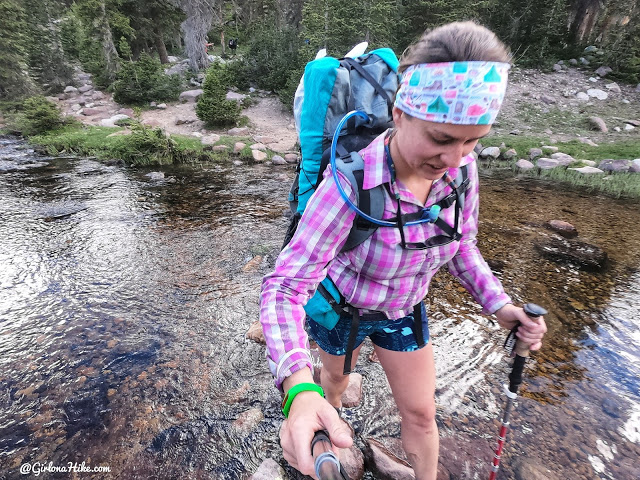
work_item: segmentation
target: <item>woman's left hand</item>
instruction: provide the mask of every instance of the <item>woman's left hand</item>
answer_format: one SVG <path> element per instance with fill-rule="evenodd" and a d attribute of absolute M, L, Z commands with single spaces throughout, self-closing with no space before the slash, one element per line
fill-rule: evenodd
<path fill-rule="evenodd" d="M 512 304 L 507 304 L 494 313 L 499 323 L 504 329 L 512 330 L 519 321 L 520 325 L 516 333 L 516 337 L 528 345 L 530 350 L 537 350 L 541 348 L 542 344 L 542 339 L 547 331 L 547 327 L 543 317 L 538 317 L 534 319 L 528 316 L 521 307 L 517 307 Z"/>

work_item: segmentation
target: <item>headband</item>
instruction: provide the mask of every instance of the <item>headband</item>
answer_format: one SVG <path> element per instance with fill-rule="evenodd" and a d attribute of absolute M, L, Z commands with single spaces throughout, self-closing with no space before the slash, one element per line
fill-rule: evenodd
<path fill-rule="evenodd" d="M 412 117 L 433 122 L 472 125 L 486 125 L 494 122 L 500 109 L 506 90 L 509 67 L 509 63 L 476 61 L 463 62 L 433 63 L 412 65 L 403 72 L 395 102 L 395 106 Z"/>

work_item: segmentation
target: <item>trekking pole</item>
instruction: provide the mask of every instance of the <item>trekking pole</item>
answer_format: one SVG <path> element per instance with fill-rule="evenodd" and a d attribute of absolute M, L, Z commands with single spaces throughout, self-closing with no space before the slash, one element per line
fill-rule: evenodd
<path fill-rule="evenodd" d="M 522 376 L 524 367 L 529 354 L 529 346 L 520 340 L 515 341 L 515 348 L 510 340 L 516 339 L 515 333 L 518 327 L 517 325 L 509 335 L 505 344 L 507 348 L 512 350 L 511 354 L 515 353 L 515 358 L 511 372 L 509 376 L 509 386 L 505 385 L 505 392 L 507 396 L 507 401 L 498 438 L 498 445 L 495 452 L 490 475 L 489 480 L 495 480 L 499 467 L 501 455 L 503 449 L 507 431 L 509 426 L 509 420 L 514 401 L 517 397 L 518 388 L 522 382 Z M 523 306 L 525 313 L 533 319 L 546 315 L 547 311 L 543 308 L 535 304 L 529 303 Z"/>
<path fill-rule="evenodd" d="M 331 448 L 332 445 L 327 432 L 324 430 L 316 432 L 311 443 L 311 450 L 314 461 L 315 472 L 319 480 L 350 480 L 346 472 L 339 461 L 337 457 Z"/>

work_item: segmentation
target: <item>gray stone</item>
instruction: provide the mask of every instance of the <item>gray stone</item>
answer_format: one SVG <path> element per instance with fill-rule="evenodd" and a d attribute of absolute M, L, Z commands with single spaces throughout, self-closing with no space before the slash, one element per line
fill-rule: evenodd
<path fill-rule="evenodd" d="M 245 99 L 248 95 L 240 94 L 232 91 L 228 91 L 226 95 L 226 99 L 230 101 L 235 101 L 240 102 Z"/>
<path fill-rule="evenodd" d="M 580 57 L 579 60 L 582 65 L 588 65 L 591 63 L 584 57 Z"/>
<path fill-rule="evenodd" d="M 282 156 L 278 155 L 274 155 L 271 160 L 274 165 L 286 165 L 287 163 L 285 159 Z"/>
<path fill-rule="evenodd" d="M 608 131 L 606 124 L 602 118 L 595 116 L 591 116 L 588 120 L 590 127 L 594 130 L 598 130 L 602 132 L 607 133 Z"/>
<path fill-rule="evenodd" d="M 598 168 L 604 171 L 617 172 L 626 172 L 629 170 L 631 161 L 627 160 L 622 160 L 606 159 L 602 160 L 598 166 Z"/>
<path fill-rule="evenodd" d="M 240 166 L 243 165 L 243 162 L 239 160 L 235 160 L 231 163 L 236 166 Z"/>
<path fill-rule="evenodd" d="M 162 104 L 157 104 L 155 108 L 157 109 L 161 109 L 162 110 L 167 109 L 167 107 L 166 103 L 160 103 Z"/>
<path fill-rule="evenodd" d="M 168 56 L 167 59 L 169 63 L 177 63 L 179 61 L 178 57 L 174 56 Z"/>
<path fill-rule="evenodd" d="M 151 180 L 157 181 L 158 180 L 162 180 L 166 177 L 165 176 L 164 172 L 151 172 L 145 175 L 145 177 L 147 177 Z"/>
<path fill-rule="evenodd" d="M 181 118 L 176 118 L 174 123 L 176 124 L 174 125 L 181 125 L 193 123 L 195 122 L 195 119 Z"/>
<path fill-rule="evenodd" d="M 85 116 L 89 116 L 98 115 L 106 112 L 103 111 L 105 110 L 94 108 L 86 108 L 82 110 L 82 114 Z"/>
<path fill-rule="evenodd" d="M 517 151 L 514 149 L 509 149 L 502 154 L 502 157 L 507 160 L 511 160 L 515 159 L 518 155 Z"/>
<path fill-rule="evenodd" d="M 239 434 L 243 438 L 250 434 L 265 417 L 260 408 L 253 408 L 239 414 L 236 420 L 233 421 L 232 426 L 234 429 L 236 434 Z"/>
<path fill-rule="evenodd" d="M 630 167 L 629 168 L 629 172 L 636 173 L 640 173 L 640 159 L 634 159 L 631 163 Z"/>
<path fill-rule="evenodd" d="M 103 92 L 99 91 L 94 91 L 92 95 L 92 99 L 95 100 L 101 100 L 105 98 L 105 96 Z"/>
<path fill-rule="evenodd" d="M 489 157 L 494 158 L 498 158 L 500 155 L 500 148 L 496 147 L 487 147 L 482 150 L 479 155 L 482 158 L 487 158 Z"/>
<path fill-rule="evenodd" d="M 270 458 L 265 459 L 256 471 L 248 480 L 286 480 L 284 469 L 274 460 Z"/>
<path fill-rule="evenodd" d="M 233 152 L 237 154 L 238 153 L 239 153 L 245 148 L 246 144 L 242 142 L 236 142 L 234 145 L 234 147 Z"/>
<path fill-rule="evenodd" d="M 532 161 L 536 159 L 537 158 L 541 157 L 543 153 L 541 149 L 539 148 L 531 148 L 529 151 L 529 159 Z"/>
<path fill-rule="evenodd" d="M 79 86 L 78 91 L 81 93 L 86 93 L 92 90 L 93 90 L 93 86 L 89 85 L 85 85 L 80 87 Z"/>
<path fill-rule="evenodd" d="M 200 140 L 203 136 L 203 134 L 199 132 L 193 132 L 192 131 L 191 136 L 198 138 L 200 138 Z"/>
<path fill-rule="evenodd" d="M 228 130 L 227 134 L 233 136 L 244 136 L 248 135 L 249 131 L 249 127 L 238 127 Z"/>
<path fill-rule="evenodd" d="M 578 64 L 578 60 L 574 58 L 570 59 L 569 60 L 569 64 L 573 66 L 579 65 Z"/>
<path fill-rule="evenodd" d="M 558 153 L 554 153 L 551 155 L 551 159 L 558 161 L 559 165 L 564 166 L 570 165 L 571 163 L 575 162 L 575 159 L 571 156 L 567 154 L 559 152 Z"/>
<path fill-rule="evenodd" d="M 64 93 L 69 94 L 77 93 L 78 91 L 79 90 L 75 87 L 71 86 L 67 86 L 64 90 Z"/>
<path fill-rule="evenodd" d="M 79 104 L 75 104 L 71 106 L 71 110 L 76 112 L 78 111 L 83 107 Z"/>
<path fill-rule="evenodd" d="M 195 90 L 190 90 L 182 92 L 179 97 L 179 100 L 184 103 L 191 102 L 195 103 L 198 99 L 203 93 L 203 89 L 193 89 Z"/>
<path fill-rule="evenodd" d="M 517 129 L 515 129 L 511 131 L 508 133 L 511 135 L 520 135 L 521 133 L 521 131 Z"/>
<path fill-rule="evenodd" d="M 556 99 L 547 95 L 543 95 L 545 94 L 541 95 L 540 100 L 544 103 L 549 105 L 558 103 L 557 102 Z"/>
<path fill-rule="evenodd" d="M 632 126 L 634 125 L 629 124 L 625 124 L 624 129 L 626 131 L 631 131 L 635 129 L 636 127 Z"/>
<path fill-rule="evenodd" d="M 606 66 L 601 66 L 594 72 L 601 77 L 604 77 L 613 71 L 610 67 Z"/>
<path fill-rule="evenodd" d="M 252 156 L 255 162 L 264 162 L 267 158 L 267 153 L 259 150 L 252 150 Z"/>
<path fill-rule="evenodd" d="M 254 138 L 255 142 L 265 144 L 276 143 L 277 141 L 274 137 L 268 136 L 255 136 Z"/>
<path fill-rule="evenodd" d="M 516 162 L 516 165 L 519 169 L 524 170 L 529 170 L 534 168 L 535 167 L 533 163 L 525 159 L 521 159 Z"/>
<path fill-rule="evenodd" d="M 640 92 L 640 83 L 638 84 L 637 85 L 635 89 L 636 92 Z"/>
<path fill-rule="evenodd" d="M 547 158 L 541 157 L 543 158 L 538 158 L 537 162 L 536 163 L 538 167 L 544 170 L 551 169 L 555 168 L 559 166 L 559 164 L 558 160 Z"/>
<path fill-rule="evenodd" d="M 284 157 L 287 162 L 287 163 L 294 164 L 298 162 L 298 156 L 297 154 L 289 153 L 287 155 L 286 153 Z"/>
<path fill-rule="evenodd" d="M 559 148 L 554 146 L 542 146 L 541 148 L 544 153 L 557 153 L 559 150 Z"/>
<path fill-rule="evenodd" d="M 579 100 L 583 101 L 587 101 L 591 98 L 586 93 L 582 92 L 578 92 L 575 97 Z"/>
<path fill-rule="evenodd" d="M 591 160 L 580 160 L 584 165 L 588 166 L 595 167 L 596 163 L 595 161 Z"/>
<path fill-rule="evenodd" d="M 588 46 L 584 49 L 583 53 L 588 54 L 597 52 L 598 50 L 597 46 L 591 45 L 592 46 Z"/>
<path fill-rule="evenodd" d="M 620 127 L 616 126 L 615 128 L 614 126 L 614 131 L 619 132 L 621 132 L 622 131 Z"/>
<path fill-rule="evenodd" d="M 588 89 L 587 94 L 591 97 L 592 97 L 596 98 L 600 100 L 606 100 L 608 97 L 608 93 L 603 91 L 604 90 L 596 89 Z"/>
<path fill-rule="evenodd" d="M 212 151 L 217 152 L 221 152 L 229 150 L 230 147 L 226 145 L 216 145 L 211 148 Z"/>
<path fill-rule="evenodd" d="M 621 90 L 618 84 L 614 82 L 613 83 L 607 84 L 605 86 L 607 89 L 616 93 L 621 93 Z"/>
<path fill-rule="evenodd" d="M 255 143 L 257 144 L 253 144 L 249 147 L 253 150 L 257 150 L 266 151 L 266 147 L 264 144 L 260 143 Z"/>
<path fill-rule="evenodd" d="M 361 402 L 362 396 L 362 375 L 354 372 L 349 375 L 349 382 L 348 386 L 346 390 L 343 394 L 341 399 L 343 406 L 349 408 L 358 406 Z"/>
<path fill-rule="evenodd" d="M 593 83 L 597 83 L 598 82 L 598 78 L 594 77 L 590 77 L 589 80 L 589 81 Z"/>
<path fill-rule="evenodd" d="M 583 174 L 601 174 L 606 173 L 598 168 L 597 168 L 593 166 L 583 166 L 585 167 L 572 168 L 568 168 L 568 170 L 576 171 L 577 172 Z"/>
<path fill-rule="evenodd" d="M 566 238 L 574 238 L 578 236 L 577 228 L 571 224 L 567 222 L 560 220 L 551 220 L 545 225 L 550 229 L 558 233 L 562 236 Z"/>
<path fill-rule="evenodd" d="M 202 136 L 201 141 L 202 145 L 213 145 L 219 141 L 220 140 L 220 136 L 216 134 L 208 134 L 210 135 Z"/>
<path fill-rule="evenodd" d="M 599 145 L 587 138 L 579 137 L 578 140 L 581 144 L 582 143 L 595 147 L 596 147 Z"/>
<path fill-rule="evenodd" d="M 174 65 L 171 67 L 167 69 L 165 69 L 165 74 L 168 75 L 179 75 L 184 73 L 189 69 L 188 60 L 187 63 L 181 63 Z"/>
<path fill-rule="evenodd" d="M 561 72 L 563 69 L 561 65 L 557 63 L 553 66 L 553 70 L 556 72 Z"/>

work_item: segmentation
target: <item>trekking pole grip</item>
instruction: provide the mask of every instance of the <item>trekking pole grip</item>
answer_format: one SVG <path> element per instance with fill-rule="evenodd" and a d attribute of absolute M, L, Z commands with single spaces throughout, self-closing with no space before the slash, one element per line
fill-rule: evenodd
<path fill-rule="evenodd" d="M 528 303 L 523 306 L 524 311 L 532 320 L 536 321 L 536 319 L 547 314 L 547 310 L 540 306 L 532 303 Z M 529 345 L 518 339 L 514 350 L 516 354 L 522 357 L 528 357 L 530 353 Z"/>

